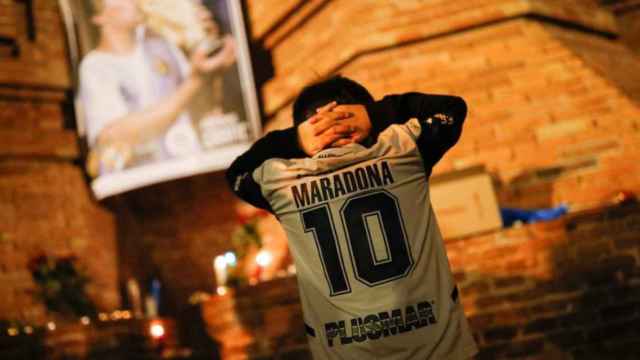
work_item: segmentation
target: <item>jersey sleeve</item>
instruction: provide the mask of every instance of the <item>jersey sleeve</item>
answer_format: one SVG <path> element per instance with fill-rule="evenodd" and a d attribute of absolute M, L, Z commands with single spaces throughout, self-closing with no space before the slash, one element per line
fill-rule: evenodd
<path fill-rule="evenodd" d="M 463 99 L 456 96 L 423 94 L 415 92 L 386 96 L 381 100 L 367 106 L 367 110 L 372 123 L 372 130 L 375 134 L 380 132 L 390 125 L 395 124 L 403 124 L 412 118 L 416 118 L 422 130 L 416 140 L 417 145 L 423 159 L 428 176 L 433 166 L 443 157 L 447 150 L 457 143 L 462 131 L 462 127 L 467 114 L 467 105 Z"/>
<path fill-rule="evenodd" d="M 270 132 L 253 144 L 251 148 L 234 160 L 226 173 L 226 179 L 233 192 L 239 197 L 245 201 L 257 207 L 273 212 L 268 202 L 262 194 L 261 187 L 255 180 L 252 175 L 254 171 L 260 167 L 266 160 L 273 158 L 283 158 L 288 159 L 305 157 L 307 155 L 298 147 L 297 134 L 296 129 L 292 127 L 287 129 Z"/>

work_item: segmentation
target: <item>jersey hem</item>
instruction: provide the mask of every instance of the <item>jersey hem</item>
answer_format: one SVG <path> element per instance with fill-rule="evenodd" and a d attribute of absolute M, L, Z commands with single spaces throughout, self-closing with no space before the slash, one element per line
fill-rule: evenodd
<path fill-rule="evenodd" d="M 443 358 L 443 360 L 467 360 L 478 354 L 479 350 L 478 351 L 477 345 L 473 344 L 475 345 L 465 347 L 458 353 L 453 354 L 450 356 Z"/>

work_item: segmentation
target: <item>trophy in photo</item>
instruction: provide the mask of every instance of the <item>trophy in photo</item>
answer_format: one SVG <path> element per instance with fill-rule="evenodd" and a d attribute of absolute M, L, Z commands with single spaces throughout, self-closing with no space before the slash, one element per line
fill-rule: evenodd
<path fill-rule="evenodd" d="M 130 165 L 134 160 L 133 147 L 124 143 L 116 143 L 105 146 L 98 145 L 96 148 L 90 150 L 86 164 L 86 168 L 89 175 L 94 178 L 102 174 L 113 172 L 120 171 Z"/>
<path fill-rule="evenodd" d="M 201 6 L 197 0 L 138 0 L 138 5 L 145 17 L 145 22 L 146 26 L 166 39 L 190 53 L 200 48 L 205 48 L 208 54 L 213 54 L 222 47 L 222 42 L 219 37 L 206 31 L 198 15 L 198 11 Z"/>

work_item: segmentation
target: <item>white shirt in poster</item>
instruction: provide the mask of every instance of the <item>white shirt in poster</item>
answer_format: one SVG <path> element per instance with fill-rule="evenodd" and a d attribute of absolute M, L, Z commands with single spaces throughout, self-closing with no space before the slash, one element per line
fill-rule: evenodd
<path fill-rule="evenodd" d="M 79 75 L 80 87 L 80 98 L 83 108 L 89 146 L 93 146 L 102 129 L 125 115 L 154 106 L 173 93 L 189 73 L 189 65 L 182 52 L 164 39 L 147 35 L 146 31 L 142 27 L 137 30 L 135 49 L 128 55 L 119 55 L 97 50 L 90 51 L 81 62 Z M 145 157 L 154 162 L 198 152 L 202 150 L 188 111 L 184 111 L 178 117 L 172 126 L 162 135 L 146 143 L 135 145 L 134 152 Z"/>

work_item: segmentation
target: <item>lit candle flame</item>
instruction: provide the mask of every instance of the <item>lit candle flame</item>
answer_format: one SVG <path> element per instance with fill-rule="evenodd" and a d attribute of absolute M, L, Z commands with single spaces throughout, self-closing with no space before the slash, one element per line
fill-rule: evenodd
<path fill-rule="evenodd" d="M 272 254 L 268 251 L 266 250 L 262 250 L 257 254 L 256 259 L 256 263 L 261 267 L 265 267 L 269 265 L 272 262 L 273 258 Z"/>
<path fill-rule="evenodd" d="M 152 337 L 156 339 L 162 338 L 165 334 L 165 329 L 164 327 L 161 323 L 155 322 L 150 325 L 149 332 Z"/>

